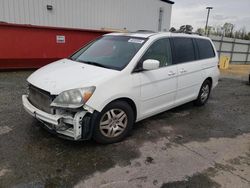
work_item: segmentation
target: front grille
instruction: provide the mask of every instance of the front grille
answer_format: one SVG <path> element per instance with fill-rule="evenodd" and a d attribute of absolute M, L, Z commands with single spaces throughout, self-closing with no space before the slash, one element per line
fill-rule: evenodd
<path fill-rule="evenodd" d="M 36 87 L 32 85 L 29 85 L 29 93 L 28 98 L 32 105 L 33 105 L 40 110 L 41 110 L 48 113 L 53 114 L 52 107 L 51 109 L 50 105 L 53 99 L 53 96 L 49 95 L 51 94 L 47 92 Z"/>

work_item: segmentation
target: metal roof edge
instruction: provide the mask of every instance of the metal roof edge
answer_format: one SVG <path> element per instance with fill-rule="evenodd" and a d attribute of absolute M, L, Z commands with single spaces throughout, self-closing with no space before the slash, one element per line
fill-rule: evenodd
<path fill-rule="evenodd" d="M 175 2 L 168 0 L 159 0 L 170 4 L 174 4 Z"/>

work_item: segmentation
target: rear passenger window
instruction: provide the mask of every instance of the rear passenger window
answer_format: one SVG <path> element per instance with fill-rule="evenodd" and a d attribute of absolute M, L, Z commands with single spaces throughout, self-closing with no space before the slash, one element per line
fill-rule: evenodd
<path fill-rule="evenodd" d="M 173 38 L 174 49 L 175 53 L 175 63 L 180 63 L 192 61 L 196 59 L 195 54 L 195 52 L 193 42 L 191 38 L 186 38 L 180 37 L 178 38 Z"/>
<path fill-rule="evenodd" d="M 214 57 L 215 55 L 213 48 L 209 40 L 203 39 L 196 39 L 196 41 L 199 53 L 199 59 L 203 59 L 210 58 Z"/>

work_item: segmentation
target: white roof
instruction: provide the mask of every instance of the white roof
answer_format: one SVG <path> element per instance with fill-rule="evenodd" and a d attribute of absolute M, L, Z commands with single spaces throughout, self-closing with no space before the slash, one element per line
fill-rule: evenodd
<path fill-rule="evenodd" d="M 204 38 L 208 39 L 206 38 L 208 37 L 200 36 L 197 34 L 191 34 L 179 33 L 163 32 L 131 32 L 129 33 L 110 33 L 105 35 L 108 36 L 124 36 L 135 37 L 146 38 L 155 37 L 153 38 L 164 37 L 164 36 L 167 37 L 185 37 L 200 38 Z"/>
<path fill-rule="evenodd" d="M 151 32 L 153 33 L 140 32 L 142 33 L 138 32 L 134 32 L 136 33 L 130 32 L 132 33 L 110 33 L 105 35 L 108 36 L 122 36 L 137 37 L 144 38 L 148 38 L 153 35 L 158 34 L 156 33 Z"/>

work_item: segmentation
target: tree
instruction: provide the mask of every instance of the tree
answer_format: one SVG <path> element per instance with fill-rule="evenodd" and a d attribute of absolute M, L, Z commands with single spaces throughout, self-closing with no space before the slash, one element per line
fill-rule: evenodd
<path fill-rule="evenodd" d="M 172 32 L 176 32 L 176 29 L 173 27 L 171 27 L 169 31 Z"/>
<path fill-rule="evenodd" d="M 171 32 L 186 33 L 192 33 L 193 27 L 190 25 L 184 25 L 180 26 L 181 27 L 177 30 L 173 27 L 171 27 L 169 31 Z"/>
<path fill-rule="evenodd" d="M 245 27 L 243 27 L 239 29 L 236 30 L 235 27 L 235 25 L 231 23 L 225 23 L 221 26 L 220 25 L 216 26 L 213 27 L 209 26 L 208 27 L 208 33 L 212 35 L 220 36 L 224 35 L 222 36 L 233 38 L 241 39 L 250 40 L 250 32 L 247 31 Z M 200 34 L 203 34 L 203 30 L 202 28 L 198 28 L 196 32 Z"/>
<path fill-rule="evenodd" d="M 247 32 L 249 33 L 245 35 L 244 39 L 246 40 L 250 40 L 250 32 Z"/>
<path fill-rule="evenodd" d="M 213 35 L 215 32 L 215 28 L 211 26 L 207 26 L 207 35 L 210 36 L 208 35 Z"/>
<path fill-rule="evenodd" d="M 224 32 L 226 37 L 232 37 L 234 28 L 235 26 L 231 23 L 225 23 L 223 26 Z"/>
<path fill-rule="evenodd" d="M 238 30 L 234 32 L 234 34 L 235 38 L 242 39 L 248 38 L 248 32 L 247 34 L 246 29 L 247 28 L 243 27 Z"/>
<path fill-rule="evenodd" d="M 205 29 L 201 28 L 198 28 L 196 31 L 196 33 L 200 33 L 198 34 L 203 35 L 205 34 Z"/>
<path fill-rule="evenodd" d="M 187 33 L 190 32 L 191 33 L 193 29 L 194 28 L 190 25 L 182 25 L 178 31 L 183 33 Z"/>
<path fill-rule="evenodd" d="M 224 30 L 222 26 L 216 26 L 215 33 L 213 34 L 218 35 L 220 36 L 223 35 Z"/>
<path fill-rule="evenodd" d="M 246 35 L 246 28 L 244 27 L 243 26 L 240 30 L 240 34 L 241 32 L 240 37 L 242 39 L 244 39 Z"/>

